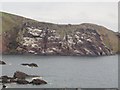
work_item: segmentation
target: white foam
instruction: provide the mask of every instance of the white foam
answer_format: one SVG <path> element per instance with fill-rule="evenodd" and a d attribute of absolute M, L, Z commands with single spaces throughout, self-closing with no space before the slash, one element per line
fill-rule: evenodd
<path fill-rule="evenodd" d="M 42 77 L 33 77 L 32 80 L 35 79 L 42 79 Z"/>
<path fill-rule="evenodd" d="M 12 65 L 12 63 L 7 64 L 10 65 Z"/>

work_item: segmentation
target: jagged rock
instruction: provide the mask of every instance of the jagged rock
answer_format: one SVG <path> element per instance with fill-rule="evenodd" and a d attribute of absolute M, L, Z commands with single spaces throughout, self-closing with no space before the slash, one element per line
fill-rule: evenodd
<path fill-rule="evenodd" d="M 28 64 L 26 63 L 22 63 L 24 64 L 20 64 L 24 66 L 34 67 L 38 67 L 38 65 L 34 63 Z"/>
<path fill-rule="evenodd" d="M 3 76 L 0 77 L 1 80 L 0 83 L 11 83 L 24 84 L 31 84 L 38 85 L 43 84 L 47 84 L 47 82 L 43 80 L 39 79 L 34 79 L 30 82 L 26 80 L 26 77 L 32 78 L 33 77 L 39 77 L 35 75 L 29 75 L 23 72 L 17 71 L 16 71 L 13 76 L 14 77 L 8 77 L 7 75 Z"/>
<path fill-rule="evenodd" d="M 3 61 L 0 61 L 1 66 L 2 65 L 6 65 L 7 64 Z"/>
<path fill-rule="evenodd" d="M 8 79 L 10 78 L 7 76 L 1 76 L 2 82 L 3 83 L 10 83 L 10 81 Z"/>
<path fill-rule="evenodd" d="M 14 81 L 10 81 L 15 78 L 11 77 L 8 77 L 6 74 L 5 76 L 1 76 L 0 78 L 2 83 L 10 83 Z"/>
<path fill-rule="evenodd" d="M 33 79 L 30 83 L 34 85 L 47 84 L 47 82 L 43 80 L 39 79 Z"/>
<path fill-rule="evenodd" d="M 29 75 L 23 72 L 17 71 L 16 71 L 13 76 L 13 78 L 17 79 L 15 78 L 20 79 L 25 79 L 27 77 L 40 77 L 37 75 Z"/>
<path fill-rule="evenodd" d="M 29 81 L 28 81 L 24 79 L 19 79 L 15 82 L 18 84 L 29 84 Z"/>
<path fill-rule="evenodd" d="M 24 79 L 28 76 L 30 75 L 27 74 L 23 72 L 17 71 L 15 72 L 13 77 L 16 78 L 20 79 Z"/>
<path fill-rule="evenodd" d="M 38 28 L 34 27 L 34 29 L 31 27 L 26 26 L 27 29 L 26 32 L 21 40 L 23 40 L 20 42 L 21 46 L 27 51 L 25 53 L 35 54 L 48 55 L 81 55 L 98 56 L 107 55 L 111 54 L 111 50 L 104 44 L 100 35 L 96 30 L 89 28 L 84 28 L 86 29 L 80 28 L 79 28 L 75 30 L 70 34 L 71 33 L 66 33 L 65 36 L 64 34 L 62 39 L 59 34 L 55 31 L 57 30 L 48 29 L 50 28 L 44 29 L 44 28 L 40 30 L 40 34 Z M 32 67 L 36 67 L 38 66 L 33 63 L 31 64 L 21 64 L 23 65 L 27 65 Z M 35 35 L 39 35 L 37 37 L 29 36 L 29 34 Z M 32 32 L 32 33 L 29 32 L 33 31 Z"/>

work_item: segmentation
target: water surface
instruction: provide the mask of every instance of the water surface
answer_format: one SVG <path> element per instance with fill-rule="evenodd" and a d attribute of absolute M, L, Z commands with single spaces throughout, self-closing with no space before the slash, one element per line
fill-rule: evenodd
<path fill-rule="evenodd" d="M 33 74 L 43 76 L 41 77 L 49 83 L 45 85 L 26 85 L 10 84 L 6 85 L 10 88 L 114 88 L 118 87 L 118 57 L 117 55 L 113 56 L 95 57 L 91 57 L 65 56 L 31 56 L 13 55 L 4 55 L 3 58 L 3 60 L 8 64 L 2 67 L 2 74 L 5 75 L 11 76 L 15 73 L 14 72 L 19 70 L 20 71 L 33 75 Z M 39 67 L 37 68 L 30 68 L 23 66 L 19 65 L 22 63 L 35 63 L 39 65 Z"/>

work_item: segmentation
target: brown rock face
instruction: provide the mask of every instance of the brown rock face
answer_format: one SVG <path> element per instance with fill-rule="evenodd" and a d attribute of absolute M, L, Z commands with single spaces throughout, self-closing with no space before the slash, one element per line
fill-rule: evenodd
<path fill-rule="evenodd" d="M 4 36 L 0 35 L 0 53 L 8 52 L 6 51 L 8 50 L 7 47 L 6 40 Z"/>
<path fill-rule="evenodd" d="M 24 79 L 28 76 L 30 76 L 26 74 L 26 73 L 18 71 L 15 72 L 13 77 L 16 78 L 20 79 Z"/>

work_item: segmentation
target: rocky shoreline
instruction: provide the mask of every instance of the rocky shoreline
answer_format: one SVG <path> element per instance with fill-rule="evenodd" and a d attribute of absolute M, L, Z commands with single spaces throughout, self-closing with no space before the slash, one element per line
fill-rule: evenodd
<path fill-rule="evenodd" d="M 20 64 L 23 66 L 35 67 L 38 67 L 38 65 L 34 63 L 29 63 L 31 64 L 25 63 Z"/>
<path fill-rule="evenodd" d="M 25 73 L 20 71 L 16 71 L 16 73 L 15 71 L 12 77 L 5 75 L 1 76 L 0 78 L 0 82 L 3 86 L 3 88 L 6 88 L 6 85 L 5 84 L 15 83 L 18 84 L 22 84 L 20 85 L 24 84 L 28 84 L 37 85 L 46 84 L 48 83 L 44 80 L 40 79 L 40 76 L 38 75 L 29 75 Z M 34 63 L 29 63 L 31 64 L 27 63 L 22 63 L 21 65 L 25 66 L 34 67 L 38 67 L 38 65 Z M 2 60 L 0 61 L 0 65 L 6 65 L 7 63 Z M 27 78 L 31 78 L 31 81 L 28 81 Z"/>
<path fill-rule="evenodd" d="M 29 77 L 30 78 L 36 77 L 40 77 L 41 76 L 33 75 L 29 75 L 23 72 L 17 71 L 16 71 L 13 76 L 14 77 L 10 77 L 5 75 L 6 76 L 1 76 L 0 79 L 1 79 L 1 83 L 6 84 L 7 83 L 11 83 L 24 84 L 31 84 L 36 85 L 47 84 L 47 82 L 41 79 L 34 79 L 31 81 L 30 82 L 25 79 Z"/>

